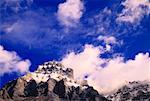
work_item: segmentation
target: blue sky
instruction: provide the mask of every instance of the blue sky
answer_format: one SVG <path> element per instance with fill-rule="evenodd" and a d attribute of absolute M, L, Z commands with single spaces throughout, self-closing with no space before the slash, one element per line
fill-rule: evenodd
<path fill-rule="evenodd" d="M 61 9 L 60 5 L 70 1 L 68 0 L 23 0 L 2 0 L 0 4 L 1 19 L 0 28 L 0 45 L 4 47 L 5 50 L 10 51 L 15 51 L 22 60 L 29 59 L 31 63 L 30 71 L 34 71 L 38 65 L 46 61 L 55 60 L 59 61 L 63 59 L 65 55 L 71 52 L 75 52 L 77 54 L 83 51 L 86 44 L 91 44 L 96 47 L 101 46 L 105 49 L 107 44 L 112 48 L 108 51 L 104 52 L 101 56 L 101 58 L 112 58 L 119 55 L 124 57 L 124 60 L 133 59 L 139 53 L 150 53 L 150 15 L 150 6 L 149 1 L 143 0 L 135 2 L 139 0 L 84 0 L 74 0 L 75 6 L 68 6 L 75 8 L 70 8 L 73 14 L 68 14 L 67 9 L 63 10 L 64 4 Z M 17 72 L 9 73 L 5 72 L 1 77 L 0 87 L 10 80 L 11 80 L 21 75 Z M 115 42 L 106 42 L 109 37 L 115 38 Z M 130 7 L 130 6 L 133 6 L 133 12 Z M 101 36 L 100 40 L 97 38 Z M 67 6 L 70 4 L 68 2 Z"/>

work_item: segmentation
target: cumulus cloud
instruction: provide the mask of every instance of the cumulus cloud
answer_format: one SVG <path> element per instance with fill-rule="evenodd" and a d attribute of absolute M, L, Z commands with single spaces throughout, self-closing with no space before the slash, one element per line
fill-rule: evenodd
<path fill-rule="evenodd" d="M 80 79 L 84 78 L 85 75 L 93 73 L 96 70 L 94 69 L 99 69 L 96 67 L 100 67 L 98 66 L 103 63 L 103 59 L 102 61 L 99 57 L 99 54 L 101 54 L 102 50 L 100 52 L 100 47 L 95 47 L 91 45 L 85 45 L 85 47 L 84 51 L 78 54 L 76 54 L 73 52 L 72 52 L 65 57 L 62 61 L 62 62 L 66 67 L 70 67 L 74 69 L 75 75 L 76 76 L 77 76 L 76 78 Z"/>
<path fill-rule="evenodd" d="M 120 15 L 119 13 L 117 20 L 120 21 L 134 23 L 136 21 L 140 21 L 141 19 L 141 17 L 142 19 L 144 15 L 149 15 L 150 13 L 150 4 L 149 0 L 126 0 L 121 4 L 125 7 L 124 8 L 121 13 Z"/>
<path fill-rule="evenodd" d="M 0 72 L 1 70 L 0 75 L 6 74 L 4 73 L 8 73 L 17 72 L 22 74 L 28 71 L 31 64 L 29 60 L 27 59 L 23 60 L 18 56 L 16 52 L 11 52 L 4 49 L 3 46 L 0 45 Z"/>
<path fill-rule="evenodd" d="M 106 59 L 100 58 L 100 57 L 103 52 L 99 47 L 95 47 L 91 45 L 86 45 L 84 51 L 80 53 L 76 54 L 73 52 L 67 55 L 62 61 L 63 64 L 67 67 L 73 68 L 75 73 L 74 75 L 76 79 L 83 79 L 85 75 L 86 76 L 88 77 L 86 78 L 89 84 L 90 85 L 91 85 L 100 92 L 104 93 L 108 93 L 118 88 L 128 82 L 137 81 L 150 80 L 150 57 L 148 53 L 145 54 L 141 53 L 137 54 L 134 59 L 129 59 L 131 60 L 124 61 L 124 58 L 119 56 L 116 57 L 111 59 Z"/>
<path fill-rule="evenodd" d="M 58 9 L 57 16 L 58 14 L 58 20 L 59 20 L 61 24 L 68 26 L 74 26 L 77 22 L 78 24 L 78 22 L 82 16 L 84 7 L 83 4 L 84 3 L 80 0 L 66 0 L 66 2 L 64 3 L 59 4 Z"/>

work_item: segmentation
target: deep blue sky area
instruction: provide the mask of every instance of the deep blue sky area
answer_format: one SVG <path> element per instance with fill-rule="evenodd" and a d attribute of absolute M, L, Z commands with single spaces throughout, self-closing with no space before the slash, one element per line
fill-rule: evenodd
<path fill-rule="evenodd" d="M 113 56 L 113 54 L 117 53 L 122 54 L 126 60 L 133 59 L 135 55 L 141 52 L 146 53 L 146 52 L 150 53 L 150 19 L 149 15 L 143 15 L 138 22 L 138 19 L 135 23 L 123 22 L 116 22 L 117 17 L 120 12 L 125 8 L 120 3 L 126 0 L 81 0 L 84 4 L 84 8 L 82 16 L 79 23 L 76 27 L 67 27 L 60 24 L 57 18 L 58 5 L 67 1 L 65 0 L 33 0 L 33 2 L 27 2 L 31 0 L 22 0 L 18 1 L 18 6 L 16 3 L 8 2 L 8 0 L 2 0 L 0 4 L 0 13 L 1 17 L 0 22 L 0 43 L 4 48 L 5 50 L 10 51 L 14 51 L 23 59 L 30 59 L 31 63 L 30 71 L 34 71 L 40 63 L 41 64 L 46 61 L 55 60 L 59 61 L 68 53 L 72 51 L 77 53 L 82 51 L 85 44 L 91 44 L 95 46 L 102 45 L 106 44 L 100 41 L 96 38 L 101 35 L 105 36 L 114 36 L 118 42 L 122 42 L 121 44 L 113 46 L 113 51 L 102 54 L 103 58 L 109 58 Z M 14 73 L 7 73 L 0 77 L 0 88 L 7 82 L 11 80 L 20 76 L 20 74 Z M 12 26 L 17 26 L 17 28 L 13 30 L 8 32 L 7 28 Z M 13 11 L 16 7 L 19 11 Z M 97 31 L 101 28 L 103 28 L 103 31 Z M 111 12 L 108 11 L 111 10 Z"/>

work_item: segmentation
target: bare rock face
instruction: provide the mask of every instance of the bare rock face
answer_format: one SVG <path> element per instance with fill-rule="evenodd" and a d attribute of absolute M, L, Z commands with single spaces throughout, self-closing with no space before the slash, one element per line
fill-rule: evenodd
<path fill-rule="evenodd" d="M 74 81 L 73 74 L 73 70 L 70 68 L 66 68 L 60 63 L 53 61 L 51 62 L 47 62 L 39 66 L 37 70 L 35 72 L 29 73 L 24 76 L 12 81 L 11 81 L 4 86 L 0 91 L 0 101 L 107 101 L 107 99 L 101 95 L 92 87 L 88 86 L 87 81 L 82 81 L 82 83 L 75 80 Z"/>
<path fill-rule="evenodd" d="M 48 91 L 53 91 L 53 90 L 55 86 L 57 81 L 53 79 L 50 78 L 47 82 L 48 84 Z"/>
<path fill-rule="evenodd" d="M 27 84 L 27 82 L 21 78 L 18 78 L 16 84 L 14 88 L 14 92 L 13 93 L 14 97 L 23 96 L 24 96 L 24 89 Z"/>

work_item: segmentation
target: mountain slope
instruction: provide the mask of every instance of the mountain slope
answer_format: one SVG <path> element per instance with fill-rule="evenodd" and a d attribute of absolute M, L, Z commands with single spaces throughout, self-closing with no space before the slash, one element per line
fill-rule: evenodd
<path fill-rule="evenodd" d="M 144 82 L 138 81 L 133 81 L 135 82 L 130 82 L 126 85 L 125 85 L 119 89 L 115 92 L 111 94 L 107 97 L 109 100 L 116 101 L 150 101 L 150 82 L 148 81 L 142 81 Z"/>
<path fill-rule="evenodd" d="M 51 62 L 47 62 L 42 65 L 40 65 L 36 71 L 28 74 L 24 76 L 10 82 L 5 85 L 0 91 L 0 101 L 60 101 L 64 100 L 66 101 L 70 100 L 83 101 L 106 101 L 108 100 L 97 92 L 99 91 L 97 91 L 88 85 L 86 81 L 80 81 L 74 80 L 73 75 L 73 70 L 70 68 L 66 68 L 60 63 L 53 61 Z"/>

